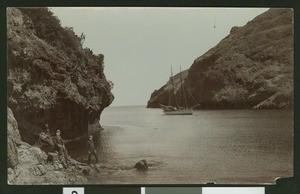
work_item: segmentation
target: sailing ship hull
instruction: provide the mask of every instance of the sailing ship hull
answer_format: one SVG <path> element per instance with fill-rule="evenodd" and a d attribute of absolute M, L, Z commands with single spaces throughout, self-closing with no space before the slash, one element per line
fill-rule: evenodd
<path fill-rule="evenodd" d="M 193 110 L 191 109 L 182 109 L 180 110 L 166 111 L 163 112 L 167 115 L 192 115 L 193 114 Z"/>
<path fill-rule="evenodd" d="M 163 105 L 164 104 L 159 104 L 163 111 L 166 115 L 192 115 L 193 113 L 193 109 L 188 107 L 187 101 L 186 99 L 184 90 L 182 89 L 184 85 L 183 86 L 183 81 L 181 73 L 181 67 L 180 70 L 180 88 L 181 93 L 184 98 L 183 98 L 185 101 L 185 106 L 182 106 L 182 98 L 179 107 L 176 98 L 176 96 L 174 88 L 174 84 L 172 68 L 171 66 L 171 75 L 170 79 L 172 84 L 172 93 L 175 99 L 175 103 L 176 107 L 172 106 L 170 106 L 171 98 L 170 99 L 171 95 L 169 97 L 169 106 Z"/>

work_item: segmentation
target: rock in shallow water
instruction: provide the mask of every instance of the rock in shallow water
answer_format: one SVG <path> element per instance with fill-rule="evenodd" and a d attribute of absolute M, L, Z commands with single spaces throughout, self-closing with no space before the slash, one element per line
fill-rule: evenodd
<path fill-rule="evenodd" d="M 148 170 L 148 164 L 146 160 L 144 159 L 136 163 L 135 168 L 137 168 L 139 170 Z"/>

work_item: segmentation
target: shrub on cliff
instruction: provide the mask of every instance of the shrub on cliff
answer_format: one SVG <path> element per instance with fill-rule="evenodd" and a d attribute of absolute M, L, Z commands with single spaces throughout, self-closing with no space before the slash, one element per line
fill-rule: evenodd
<path fill-rule="evenodd" d="M 114 98 L 110 88 L 110 84 L 106 79 L 104 72 L 103 65 L 104 55 L 100 54 L 96 55 L 88 48 L 83 49 L 80 40 L 71 28 L 64 28 L 60 26 L 59 21 L 47 8 L 7 8 L 7 29 L 8 73 L 7 82 L 9 83 L 8 92 L 9 96 L 8 101 L 8 105 L 14 113 L 18 124 L 21 137 L 23 141 L 32 144 L 36 142 L 38 133 L 43 130 L 45 123 L 48 123 L 50 128 L 54 131 L 59 128 L 63 133 L 64 138 L 71 139 L 89 132 L 96 132 L 102 130 L 99 123 L 100 115 L 104 108 L 110 105 Z M 80 37 L 84 40 L 84 34 Z"/>
<path fill-rule="evenodd" d="M 62 27 L 59 19 L 55 16 L 53 14 L 48 8 L 19 8 L 19 10 L 31 19 L 34 25 L 35 31 L 36 31 L 36 35 L 40 38 L 51 44 L 52 46 L 61 47 L 71 48 L 72 50 L 76 50 L 80 47 L 81 47 L 86 35 L 83 34 L 82 33 L 80 37 L 75 34 L 72 27 L 68 27 L 64 28 Z"/>
<path fill-rule="evenodd" d="M 206 109 L 225 108 L 265 108 L 272 109 L 293 108 L 293 55 L 294 51 L 293 42 L 293 10 L 289 8 L 271 8 L 271 9 L 255 18 L 244 26 L 240 27 L 233 27 L 228 35 L 214 47 L 209 50 L 203 55 L 197 58 L 189 69 L 188 74 L 184 82 L 188 87 L 194 97 L 188 97 L 187 101 L 193 103 L 195 100 L 201 105 L 196 108 Z M 159 90 L 153 92 L 149 101 L 147 107 L 156 107 L 160 104 L 166 103 L 171 93 L 172 84 L 168 83 Z M 176 80 L 176 75 L 173 79 Z"/>

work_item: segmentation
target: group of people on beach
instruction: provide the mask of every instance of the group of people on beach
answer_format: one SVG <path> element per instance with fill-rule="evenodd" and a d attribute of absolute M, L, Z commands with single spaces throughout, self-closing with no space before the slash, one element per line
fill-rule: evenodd
<path fill-rule="evenodd" d="M 45 128 L 44 131 L 39 134 L 39 139 L 42 140 L 48 144 L 49 145 L 53 146 L 56 151 L 58 151 L 58 155 L 63 164 L 66 165 L 71 159 L 65 146 L 66 143 L 73 141 L 74 140 L 64 140 L 61 136 L 61 130 L 59 129 L 57 129 L 55 134 L 56 135 L 52 136 L 51 131 L 48 125 L 49 124 L 45 124 Z M 87 141 L 88 155 L 88 164 L 90 164 L 92 155 L 94 155 L 95 159 L 98 164 L 99 160 L 96 152 L 96 148 L 93 140 L 93 136 L 91 135 L 89 135 L 89 137 Z M 79 138 L 76 138 L 76 140 L 79 140 Z"/>

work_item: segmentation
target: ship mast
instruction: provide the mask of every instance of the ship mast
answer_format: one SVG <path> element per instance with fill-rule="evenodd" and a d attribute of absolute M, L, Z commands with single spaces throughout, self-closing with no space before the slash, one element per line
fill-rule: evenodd
<path fill-rule="evenodd" d="M 171 65 L 171 78 L 172 88 L 172 92 L 174 96 L 175 103 L 175 107 L 178 108 L 177 100 L 174 87 L 174 81 L 172 67 Z"/>
<path fill-rule="evenodd" d="M 180 68 L 180 81 L 181 85 L 180 83 L 181 97 L 181 103 L 183 104 L 182 102 L 183 100 L 185 104 L 185 108 L 188 108 L 188 105 L 186 97 L 184 88 L 183 83 L 182 74 L 181 69 L 181 65 Z"/>

